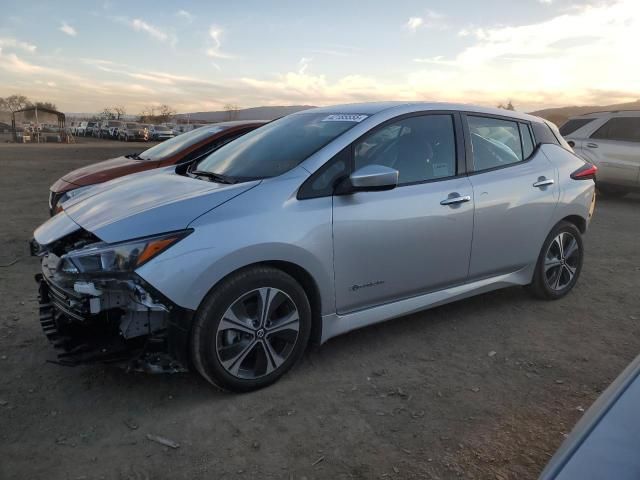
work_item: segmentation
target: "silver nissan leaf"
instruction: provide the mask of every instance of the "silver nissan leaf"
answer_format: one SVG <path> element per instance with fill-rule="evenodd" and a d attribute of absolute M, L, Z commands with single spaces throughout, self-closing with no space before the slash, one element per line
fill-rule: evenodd
<path fill-rule="evenodd" d="M 584 254 L 582 239 L 593 212 L 595 167 L 576 156 L 554 126 L 536 117 L 509 111 L 453 104 L 387 102 L 344 105 L 309 110 L 278 119 L 220 148 L 196 164 L 175 166 L 128 176 L 98 185 L 62 204 L 63 211 L 38 228 L 31 243 L 32 254 L 42 256 L 42 271 L 36 277 L 40 288 L 40 320 L 45 333 L 59 350 L 58 363 L 119 362 L 136 371 L 177 372 L 194 368 L 211 383 L 228 390 L 245 391 L 263 387 L 277 380 L 299 360 L 309 342 L 321 343 L 348 331 L 492 290 L 515 285 L 528 286 L 535 295 L 550 300 L 564 297 L 579 280 Z"/>

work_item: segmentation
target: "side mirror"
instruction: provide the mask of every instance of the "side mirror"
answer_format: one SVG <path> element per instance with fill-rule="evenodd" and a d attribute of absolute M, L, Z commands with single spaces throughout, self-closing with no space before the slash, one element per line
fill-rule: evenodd
<path fill-rule="evenodd" d="M 347 177 L 338 186 L 336 194 L 347 194 L 362 191 L 381 191 L 394 189 L 397 186 L 399 173 L 397 170 L 381 165 L 371 164 L 360 168 Z"/>

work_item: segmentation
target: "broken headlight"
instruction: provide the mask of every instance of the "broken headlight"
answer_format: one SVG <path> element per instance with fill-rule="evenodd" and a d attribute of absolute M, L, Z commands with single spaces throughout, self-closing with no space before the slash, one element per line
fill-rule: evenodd
<path fill-rule="evenodd" d="M 192 230 L 188 230 L 112 244 L 100 244 L 73 251 L 63 256 L 61 260 L 59 269 L 66 273 L 115 273 L 132 272 L 189 234 Z"/>

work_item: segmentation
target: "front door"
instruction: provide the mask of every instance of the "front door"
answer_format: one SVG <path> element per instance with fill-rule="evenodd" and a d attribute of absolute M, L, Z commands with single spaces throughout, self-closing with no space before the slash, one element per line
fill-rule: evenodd
<path fill-rule="evenodd" d="M 343 313 L 382 304 L 436 290 L 467 281 L 473 222 L 472 188 L 467 177 L 456 176 L 457 154 L 454 129 L 454 117 L 450 114 L 426 114 L 391 121 L 371 132 L 353 145 L 353 168 L 357 169 L 369 164 L 383 165 L 399 170 L 399 185 L 391 191 L 361 192 L 333 197 L 334 264 L 337 312 Z"/>

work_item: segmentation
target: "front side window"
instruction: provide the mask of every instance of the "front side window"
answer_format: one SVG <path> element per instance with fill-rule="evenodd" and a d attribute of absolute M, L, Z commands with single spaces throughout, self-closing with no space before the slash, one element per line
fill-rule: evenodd
<path fill-rule="evenodd" d="M 294 168 L 311 155 L 366 118 L 364 115 L 315 113 L 302 113 L 287 116 L 267 124 L 220 148 L 212 153 L 197 165 L 197 170 L 205 171 L 238 179 L 254 179 L 278 176 Z"/>
<path fill-rule="evenodd" d="M 366 165 L 375 164 L 387 166 L 399 171 L 398 185 L 421 182 L 454 176 L 456 172 L 456 153 L 453 117 L 445 113 L 410 117 L 387 124 L 363 138 L 354 145 L 354 166 L 356 170 Z"/>
<path fill-rule="evenodd" d="M 520 162 L 524 159 L 519 126 L 517 122 L 487 117 L 467 116 L 473 152 L 474 171 L 481 171 Z"/>
<path fill-rule="evenodd" d="M 620 117 L 616 118 L 613 118 L 608 121 L 590 137 L 595 139 L 612 140 L 635 142 L 640 142 L 640 117 Z"/>

